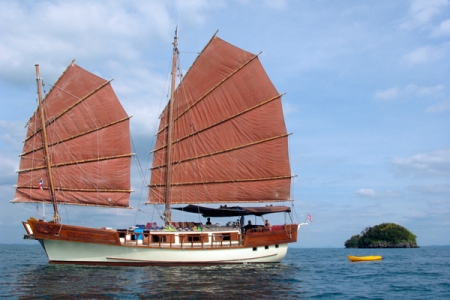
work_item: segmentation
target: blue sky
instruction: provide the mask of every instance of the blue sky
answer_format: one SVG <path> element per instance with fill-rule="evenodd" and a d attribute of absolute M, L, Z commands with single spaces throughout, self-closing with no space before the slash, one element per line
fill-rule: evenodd
<path fill-rule="evenodd" d="M 82 67 L 106 79 L 114 79 L 112 85 L 131 118 L 132 135 L 141 164 L 146 168 L 158 115 L 165 104 L 174 30 L 178 23 L 182 69 L 186 70 L 217 29 L 221 38 L 252 53 L 262 52 L 260 60 L 280 93 L 286 92 L 283 103 L 290 140 L 290 159 L 295 180 L 293 194 L 296 215 L 302 222 L 308 212 L 313 216 L 313 223 L 301 230 L 296 247 L 342 247 L 345 240 L 367 227 L 392 221 L 416 233 L 419 245 L 450 245 L 450 0 L 386 1 L 216 1 L 79 1 L 0 1 L 0 151 L 0 191 L 3 207 L 0 211 L 0 243 L 23 243 L 21 222 L 36 214 L 36 205 L 11 204 L 22 145 L 25 134 L 24 125 L 36 107 L 35 64 L 40 63 L 41 75 L 48 85 L 53 84 L 73 58 Z M 63 207 L 61 211 L 64 221 L 77 225 L 127 227 L 153 218 L 152 207 L 142 205 L 146 197 L 142 190 L 142 182 L 133 166 L 132 179 L 134 192 L 131 203 L 133 210 L 89 209 L 79 207 Z M 270 216 L 272 225 L 280 220 Z"/>

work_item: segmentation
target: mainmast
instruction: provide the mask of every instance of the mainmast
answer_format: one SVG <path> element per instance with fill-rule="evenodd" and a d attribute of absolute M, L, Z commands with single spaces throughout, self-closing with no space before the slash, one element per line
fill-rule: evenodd
<path fill-rule="evenodd" d="M 174 40 L 173 45 L 173 58 L 172 62 L 171 85 L 171 96 L 169 104 L 168 119 L 167 149 L 166 173 L 165 184 L 165 193 L 164 197 L 165 205 L 164 216 L 166 225 L 170 224 L 172 221 L 171 209 L 170 205 L 171 203 L 170 194 L 172 166 L 172 141 L 173 119 L 173 111 L 175 92 L 176 77 L 177 59 L 179 52 L 178 53 L 177 42 L 178 39 L 177 34 L 177 29 L 176 27 Z"/>
<path fill-rule="evenodd" d="M 55 194 L 53 180 L 51 164 L 51 157 L 49 152 L 47 136 L 46 129 L 46 124 L 43 104 L 41 88 L 41 81 L 39 69 L 39 65 L 36 63 L 36 74 L 37 88 L 39 104 L 39 109 L 41 121 L 41 127 L 42 137 L 44 145 L 44 153 L 45 157 L 48 181 L 50 196 L 52 201 L 54 212 L 53 220 L 56 224 L 60 222 L 60 217 L 58 212 L 58 208 Z"/>

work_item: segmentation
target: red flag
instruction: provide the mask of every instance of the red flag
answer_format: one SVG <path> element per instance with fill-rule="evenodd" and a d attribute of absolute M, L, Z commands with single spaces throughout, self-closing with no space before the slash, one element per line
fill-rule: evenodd
<path fill-rule="evenodd" d="M 307 217 L 312 223 L 313 219 L 312 221 L 312 216 L 308 213 Z"/>

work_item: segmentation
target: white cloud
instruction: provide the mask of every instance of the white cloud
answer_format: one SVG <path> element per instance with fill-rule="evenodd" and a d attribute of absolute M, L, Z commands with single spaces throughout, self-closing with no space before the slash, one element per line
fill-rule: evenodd
<path fill-rule="evenodd" d="M 442 84 L 434 86 L 418 86 L 414 84 L 411 84 L 406 86 L 404 90 L 405 90 L 406 93 L 418 96 L 435 96 L 442 92 L 445 88 Z"/>
<path fill-rule="evenodd" d="M 423 46 L 412 51 L 404 55 L 401 60 L 402 61 L 409 65 L 425 64 L 434 61 L 438 60 L 446 56 L 444 52 L 443 53 L 445 47 L 439 46 Z"/>
<path fill-rule="evenodd" d="M 297 112 L 298 112 L 298 107 L 297 105 L 290 102 L 284 101 L 282 101 L 283 112 L 285 115 L 294 114 Z"/>
<path fill-rule="evenodd" d="M 176 2 L 156 1 L 128 1 L 112 2 L 107 5 L 100 1 L 79 1 L 73 2 L 48 0 L 35 3 L 31 12 L 26 2 L 12 1 L 6 5 L 0 3 L 0 19 L 2 26 L 0 33 L 0 38 L 2 42 L 0 46 L 0 65 L 9 67 L 0 69 L 0 79 L 12 83 L 24 84 L 22 73 L 38 62 L 42 65 L 49 65 L 47 71 L 55 80 L 59 75 L 61 70 L 75 57 L 78 61 L 86 61 L 93 65 L 97 64 L 105 66 L 106 60 L 117 62 L 128 65 L 140 65 L 145 60 L 155 41 L 171 42 L 178 15 L 171 10 L 178 9 L 183 12 L 180 16 L 182 24 L 204 24 L 208 9 L 221 8 L 221 2 L 199 1 L 180 1 Z"/>
<path fill-rule="evenodd" d="M 410 84 L 402 88 L 394 87 L 379 91 L 375 92 L 374 98 L 377 100 L 390 100 L 406 96 L 411 97 L 440 97 L 445 89 L 445 86 L 441 84 L 433 86 L 419 86 L 414 84 Z"/>
<path fill-rule="evenodd" d="M 444 7 L 448 6 L 450 3 L 448 0 L 414 0 L 411 4 L 407 17 L 403 20 L 401 24 L 401 28 L 407 29 L 411 29 L 422 26 L 425 26 L 432 22 L 433 19 L 442 12 Z"/>
<path fill-rule="evenodd" d="M 450 185 L 444 184 L 430 184 L 428 185 L 414 185 L 410 187 L 411 190 L 417 193 L 426 194 L 450 194 Z"/>
<path fill-rule="evenodd" d="M 7 184 L 13 182 L 16 178 L 16 172 L 18 168 L 19 163 L 19 159 L 16 154 L 15 156 L 15 160 L 13 155 L 8 155 L 10 156 L 4 156 L 0 157 L 0 170 L 3 170 L 2 171 L 0 175 L 0 185 Z"/>
<path fill-rule="evenodd" d="M 380 199 L 385 198 L 397 198 L 401 197 L 401 194 L 397 192 L 390 190 L 384 190 L 376 191 L 373 189 L 360 189 L 356 191 L 354 195 L 355 197 L 364 198 Z"/>
<path fill-rule="evenodd" d="M 10 145 L 15 142 L 16 144 L 17 142 L 17 136 L 21 134 L 23 132 L 25 132 L 24 125 L 25 127 L 25 123 L 21 123 L 17 121 L 10 121 L 0 120 L 0 141 L 4 142 L 6 144 Z"/>
<path fill-rule="evenodd" d="M 433 29 L 432 34 L 434 37 L 446 36 L 450 35 L 450 19 L 448 19 L 441 22 L 440 25 Z"/>
<path fill-rule="evenodd" d="M 385 90 L 379 91 L 376 92 L 374 98 L 378 100 L 389 100 L 397 98 L 400 92 L 399 88 L 395 87 L 394 88 L 390 88 Z"/>
<path fill-rule="evenodd" d="M 450 100 L 446 100 L 448 101 L 444 101 L 437 103 L 436 103 L 428 107 L 427 107 L 425 111 L 428 113 L 439 113 L 443 112 L 450 111 Z"/>
<path fill-rule="evenodd" d="M 286 8 L 287 8 L 288 4 L 287 0 L 275 0 L 277 1 L 271 0 L 264 0 L 264 4 L 268 7 L 273 9 L 282 10 Z"/>
<path fill-rule="evenodd" d="M 450 35 L 450 19 L 448 19 L 448 8 L 450 5 L 450 0 L 413 0 L 411 4 L 408 14 L 401 22 L 400 27 L 409 30 L 418 30 L 418 36 L 424 36 L 425 33 L 434 38 Z M 449 46 L 448 42 L 434 44 L 432 45 L 422 41 L 415 49 L 411 50 L 402 57 L 401 61 L 411 66 L 422 64 L 427 64 L 433 62 L 442 60 L 448 58 Z M 417 39 L 419 42 L 421 39 Z"/>
<path fill-rule="evenodd" d="M 411 175 L 421 177 L 450 177 L 450 149 L 440 149 L 428 153 L 418 154 L 408 158 L 403 158 L 399 157 L 395 158 L 391 161 L 392 166 L 395 172 L 401 175 Z"/>
<path fill-rule="evenodd" d="M 218 1 L 196 0 L 192 1 L 178 0 L 176 3 L 176 7 L 179 12 L 181 12 L 179 15 L 180 21 L 187 22 L 198 25 L 204 25 L 207 21 L 207 11 L 210 9 L 219 9 L 225 7 L 227 3 L 226 2 L 217 0 Z M 182 31 L 183 26 L 179 23 Z"/>

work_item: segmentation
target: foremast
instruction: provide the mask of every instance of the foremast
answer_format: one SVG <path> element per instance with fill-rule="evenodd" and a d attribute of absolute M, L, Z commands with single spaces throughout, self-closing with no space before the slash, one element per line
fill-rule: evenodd
<path fill-rule="evenodd" d="M 48 141 L 47 137 L 45 115 L 44 111 L 42 95 L 41 86 L 41 81 L 39 69 L 39 65 L 37 64 L 35 65 L 36 71 L 37 90 L 38 96 L 39 106 L 39 112 L 41 120 L 41 126 L 42 130 L 41 131 L 43 143 L 44 151 L 44 155 L 46 164 L 46 168 L 48 180 L 49 190 L 50 196 L 53 206 L 54 213 L 53 220 L 56 223 L 60 223 L 60 217 L 58 211 L 58 207 L 54 187 L 51 164 L 51 156 L 49 152 Z"/>
<path fill-rule="evenodd" d="M 166 226 L 172 222 L 171 203 L 170 194 L 171 190 L 170 188 L 171 184 L 172 162 L 172 141 L 173 119 L 173 112 L 175 92 L 176 76 L 177 62 L 179 51 L 178 53 L 177 42 L 178 39 L 177 34 L 177 28 L 175 34 L 173 45 L 173 57 L 172 61 L 171 82 L 171 97 L 169 103 L 168 127 L 167 142 L 167 154 L 166 169 L 165 188 L 164 201 L 165 203 L 164 218 Z"/>

